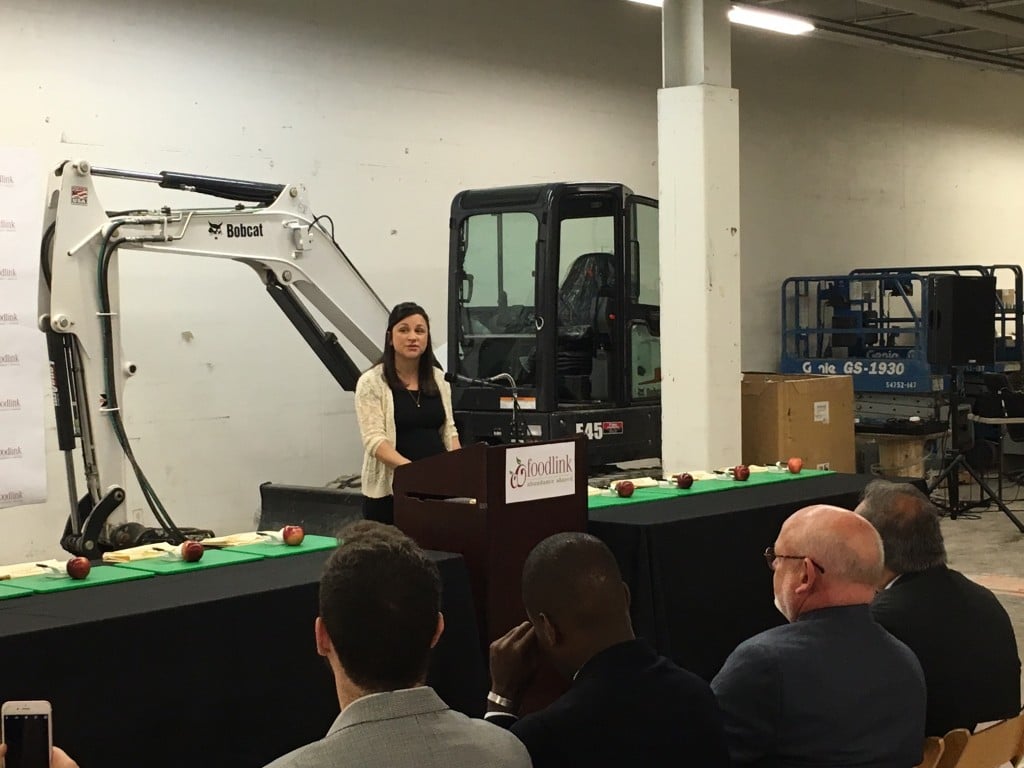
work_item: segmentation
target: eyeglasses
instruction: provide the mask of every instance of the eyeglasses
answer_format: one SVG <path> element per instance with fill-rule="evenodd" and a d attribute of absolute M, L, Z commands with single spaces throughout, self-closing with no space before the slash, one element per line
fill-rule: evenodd
<path fill-rule="evenodd" d="M 812 559 L 805 555 L 785 555 L 777 554 L 771 545 L 765 549 L 764 554 L 769 570 L 775 571 L 774 567 L 776 559 L 793 559 L 798 560 L 809 559 L 812 564 L 820 573 L 824 574 L 825 570 L 822 566 Z"/>

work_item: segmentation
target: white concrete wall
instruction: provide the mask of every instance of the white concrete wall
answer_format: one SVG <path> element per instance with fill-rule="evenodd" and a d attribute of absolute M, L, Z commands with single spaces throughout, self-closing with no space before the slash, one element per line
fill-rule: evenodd
<path fill-rule="evenodd" d="M 67 157 L 84 157 L 96 164 L 145 170 L 179 170 L 279 182 L 305 181 L 318 210 L 334 215 L 342 245 L 388 304 L 413 297 L 428 306 L 441 329 L 445 312 L 447 208 L 453 194 L 468 187 L 560 179 L 622 180 L 644 195 L 656 193 L 656 94 L 660 79 L 658 13 L 622 0 L 430 0 L 298 0 L 292 3 L 193 0 L 172 9 L 154 0 L 5 0 L 0 17 L 0 144 L 34 147 L 51 167 Z M 740 90 L 744 368 L 773 369 L 778 353 L 778 284 L 787 275 L 900 263 L 1018 261 L 1024 166 L 1024 77 L 874 49 L 736 30 L 733 47 L 735 84 Z M 359 468 L 359 450 L 352 407 L 244 267 L 185 260 L 161 263 L 125 256 L 121 272 L 125 348 L 141 371 L 128 385 L 125 417 L 140 460 L 177 522 L 228 531 L 248 528 L 257 509 L 259 481 L 319 484 Z M 0 563 L 53 555 L 66 512 L 63 470 L 50 423 L 50 502 L 0 511 Z M 186 195 L 101 179 L 103 201 L 109 208 L 186 203 Z"/>

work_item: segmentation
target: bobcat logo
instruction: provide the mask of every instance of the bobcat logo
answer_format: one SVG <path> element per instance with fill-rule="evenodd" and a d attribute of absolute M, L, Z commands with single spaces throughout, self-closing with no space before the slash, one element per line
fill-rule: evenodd
<path fill-rule="evenodd" d="M 222 233 L 223 222 L 219 223 L 208 222 L 209 227 L 208 232 L 216 238 Z"/>

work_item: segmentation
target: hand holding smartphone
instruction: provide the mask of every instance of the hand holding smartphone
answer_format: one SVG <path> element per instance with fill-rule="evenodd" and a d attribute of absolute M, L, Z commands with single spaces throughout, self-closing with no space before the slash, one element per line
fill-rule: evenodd
<path fill-rule="evenodd" d="M 6 745 L 5 768 L 50 768 L 50 758 L 52 747 L 52 711 L 49 701 L 10 701 L 4 703 L 0 712 L 2 720 L 2 741 Z"/>

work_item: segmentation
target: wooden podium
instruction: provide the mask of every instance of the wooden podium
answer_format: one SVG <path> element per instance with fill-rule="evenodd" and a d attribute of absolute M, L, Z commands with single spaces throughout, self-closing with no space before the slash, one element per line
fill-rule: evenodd
<path fill-rule="evenodd" d="M 554 533 L 587 530 L 586 438 L 582 436 L 564 440 L 497 446 L 478 444 L 404 465 L 396 470 L 393 485 L 395 525 L 424 548 L 463 554 L 468 568 L 483 642 L 489 643 L 526 618 L 521 597 L 522 566 L 533 546 Z"/>

